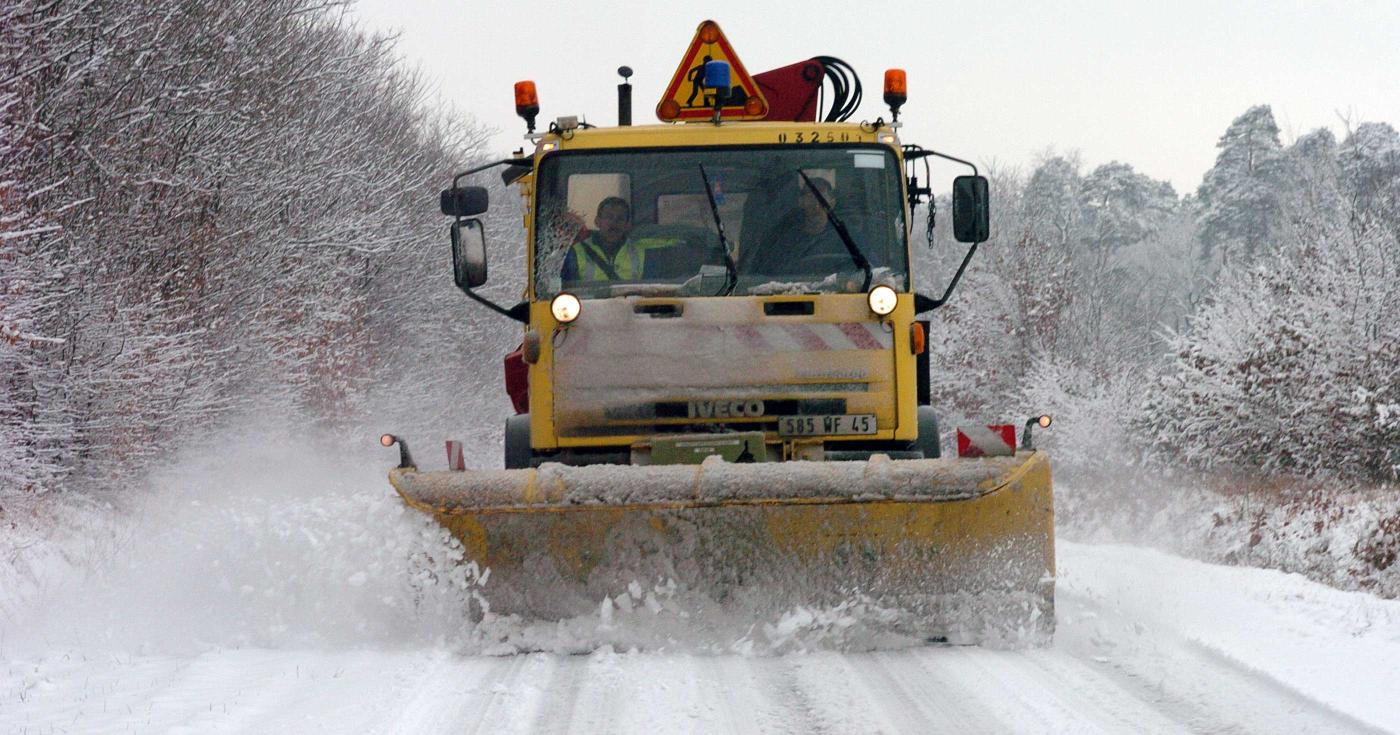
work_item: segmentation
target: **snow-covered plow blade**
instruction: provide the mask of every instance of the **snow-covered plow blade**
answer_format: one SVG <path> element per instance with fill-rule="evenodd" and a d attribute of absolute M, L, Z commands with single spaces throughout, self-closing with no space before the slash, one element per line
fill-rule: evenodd
<path fill-rule="evenodd" d="M 1041 639 L 1053 629 L 1053 511 L 1049 463 L 1043 454 L 1024 450 L 1015 456 L 974 459 L 890 460 L 879 455 L 865 462 L 802 462 L 731 464 L 713 458 L 700 465 L 570 467 L 548 464 L 537 469 L 419 472 L 412 467 L 392 469 L 390 481 L 410 506 L 434 516 L 463 543 L 467 558 L 491 570 L 484 592 L 492 611 L 557 620 L 596 611 L 600 600 L 633 584 L 677 583 L 719 604 L 735 602 L 780 612 L 796 606 L 838 604 L 855 599 L 886 615 L 894 630 L 932 640 Z"/>

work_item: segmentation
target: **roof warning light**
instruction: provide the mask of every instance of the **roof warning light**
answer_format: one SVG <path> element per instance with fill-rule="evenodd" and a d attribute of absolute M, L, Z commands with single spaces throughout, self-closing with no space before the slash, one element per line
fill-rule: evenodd
<path fill-rule="evenodd" d="M 514 92 L 516 113 L 526 121 L 529 133 L 533 133 L 535 125 L 535 120 L 540 110 L 535 83 L 529 79 L 515 83 Z"/>
<path fill-rule="evenodd" d="M 884 78 L 883 99 L 890 108 L 894 118 L 897 122 L 900 108 L 907 100 L 907 91 L 906 74 L 903 69 L 887 69 Z"/>

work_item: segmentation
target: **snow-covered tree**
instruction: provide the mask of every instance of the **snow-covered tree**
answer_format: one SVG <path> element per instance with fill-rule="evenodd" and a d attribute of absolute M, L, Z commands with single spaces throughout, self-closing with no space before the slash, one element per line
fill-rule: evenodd
<path fill-rule="evenodd" d="M 331 426 L 362 419 L 368 387 L 378 381 L 375 356 L 418 327 L 378 308 L 376 281 L 392 258 L 444 259 L 419 244 L 440 238 L 441 221 L 432 208 L 437 191 L 482 139 L 469 123 L 444 120 L 426 106 L 425 87 L 397 62 L 391 40 L 355 30 L 342 5 L 304 1 L 68 4 L 17 0 L 0 8 L 0 260 L 0 389 L 0 491 L 41 490 L 88 479 L 125 478 L 162 453 L 232 412 L 267 403 L 306 410 Z"/>
<path fill-rule="evenodd" d="M 1171 343 L 1173 358 L 1144 416 L 1159 450 L 1203 466 L 1245 466 L 1269 472 L 1323 473 L 1391 480 L 1400 475 L 1400 331 L 1393 316 L 1400 308 L 1400 293 L 1393 287 L 1400 265 L 1395 212 L 1387 208 L 1385 191 L 1396 178 L 1386 170 L 1393 133 L 1387 126 L 1364 125 L 1339 148 L 1330 134 L 1318 131 L 1297 141 L 1280 161 L 1292 174 L 1288 187 L 1279 189 L 1279 207 L 1290 213 L 1270 252 L 1225 270 L 1210 302 Z"/>
<path fill-rule="evenodd" d="M 1353 230 L 1360 234 L 1372 227 L 1385 227 L 1395 234 L 1400 225 L 1400 136 L 1392 126 L 1384 123 L 1361 123 L 1346 139 L 1338 152 L 1339 166 L 1349 195 Z"/>
<path fill-rule="evenodd" d="M 1075 156 L 1050 156 L 1025 179 L 1004 175 L 994 182 L 993 235 L 957 297 L 935 318 L 933 347 L 936 400 L 963 415 L 997 416 L 1023 410 L 1019 402 L 1031 373 L 1046 375 L 1069 365 L 1101 379 L 1123 371 L 1138 374 L 1161 353 L 1159 334 L 1163 321 L 1177 317 L 1184 302 L 1181 291 L 1163 277 L 1161 258 L 1177 264 L 1180 249 L 1189 257 L 1193 241 L 1183 233 L 1177 201 L 1170 187 L 1118 163 L 1103 165 L 1084 178 Z"/>
<path fill-rule="evenodd" d="M 1079 243 L 1082 210 L 1080 196 L 1082 181 L 1079 171 L 1080 165 L 1077 156 L 1051 156 L 1038 165 L 1024 184 L 1024 192 L 1021 199 L 1025 222 L 1038 239 L 1051 243 L 1068 256 Z"/>
<path fill-rule="evenodd" d="M 1278 128 L 1269 105 L 1260 105 L 1251 108 L 1233 121 L 1217 143 L 1219 151 L 1214 167 L 1207 172 L 1197 194 L 1200 206 L 1201 237 L 1206 247 L 1204 254 L 1208 259 L 1214 250 L 1220 249 L 1228 262 L 1237 246 L 1244 260 L 1249 260 L 1266 247 L 1277 233 L 1281 212 L 1279 185 L 1281 147 Z"/>
<path fill-rule="evenodd" d="M 1169 183 L 1154 180 L 1134 170 L 1133 166 L 1115 161 L 1098 167 L 1084 178 L 1080 186 L 1079 196 L 1088 238 L 1094 247 L 1112 251 L 1137 243 L 1156 232 L 1163 220 L 1175 210 L 1179 203 L 1176 193 Z"/>

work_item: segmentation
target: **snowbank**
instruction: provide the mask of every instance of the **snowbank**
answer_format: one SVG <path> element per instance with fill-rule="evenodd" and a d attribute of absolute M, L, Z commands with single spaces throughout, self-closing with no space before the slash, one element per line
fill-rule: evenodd
<path fill-rule="evenodd" d="M 1193 475 L 1154 477 L 1142 472 L 1127 472 L 1115 478 L 1083 476 L 1056 485 L 1057 518 L 1062 536 L 1074 539 L 1144 543 L 1201 560 L 1295 572 L 1340 589 L 1369 591 L 1385 598 L 1400 598 L 1400 491 L 1393 487 L 1361 487 L 1330 480 L 1259 480 Z"/>

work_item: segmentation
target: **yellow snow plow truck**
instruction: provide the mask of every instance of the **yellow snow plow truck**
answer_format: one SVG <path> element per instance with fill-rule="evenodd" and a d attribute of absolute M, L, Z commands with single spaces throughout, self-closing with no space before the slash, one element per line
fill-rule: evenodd
<path fill-rule="evenodd" d="M 455 281 L 469 297 L 522 325 L 522 345 L 506 360 L 507 388 L 518 412 L 505 423 L 505 469 L 468 469 L 451 441 L 448 470 L 420 471 L 401 437 L 385 434 L 381 443 L 401 448 L 390 481 L 409 506 L 432 515 L 462 542 L 467 557 L 491 571 L 484 589 L 492 610 L 554 620 L 598 611 L 599 601 L 634 582 L 680 584 L 717 603 L 758 601 L 775 611 L 856 601 L 887 614 L 894 627 L 929 640 L 985 640 L 989 635 L 1046 636 L 1053 630 L 1053 514 L 1049 462 L 1031 446 L 1031 427 L 1050 425 L 1048 416 L 1026 421 L 1018 447 L 1014 423 L 958 429 L 959 456 L 944 458 L 929 386 L 927 313 L 946 302 L 989 228 L 987 183 L 972 164 L 900 140 L 898 116 L 906 97 L 904 71 L 887 70 L 883 91 L 891 119 L 847 123 L 860 99 L 859 83 L 844 62 L 822 56 L 750 77 L 715 22 L 700 25 L 657 109 L 662 125 L 631 125 L 630 69 L 619 69 L 617 127 L 601 128 L 564 116 L 535 133 L 539 104 L 533 82 L 516 84 L 516 105 L 534 149 L 458 175 L 441 197 L 441 210 L 454 218 L 450 229 Z M 507 308 L 474 291 L 488 279 L 482 214 L 488 209 L 487 189 L 464 181 L 493 167 L 524 196 L 527 282 L 521 303 Z M 952 185 L 953 232 L 969 249 L 939 298 L 918 292 L 910 262 L 914 206 L 930 198 L 930 159 L 947 159 L 973 169 Z M 824 82 L 831 87 L 824 113 L 817 101 Z"/>

